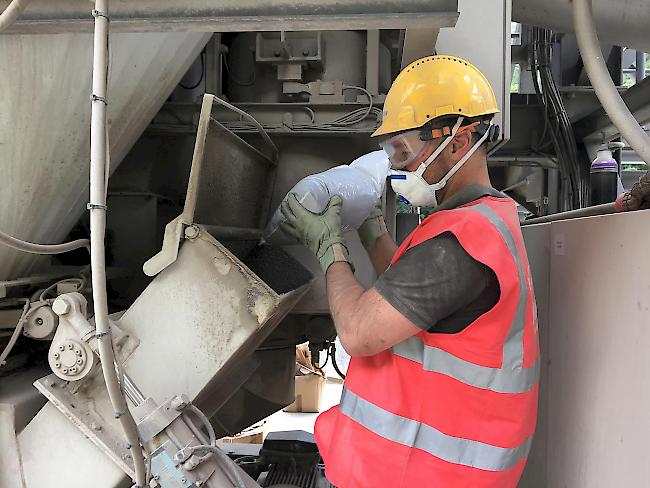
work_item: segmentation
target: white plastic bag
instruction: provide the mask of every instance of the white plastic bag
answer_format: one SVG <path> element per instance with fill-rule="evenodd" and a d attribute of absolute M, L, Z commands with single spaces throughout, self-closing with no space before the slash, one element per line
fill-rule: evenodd
<path fill-rule="evenodd" d="M 387 155 L 382 149 L 360 157 L 348 165 L 337 166 L 324 172 L 308 176 L 301 180 L 288 193 L 294 193 L 303 206 L 314 213 L 319 213 L 324 210 L 332 196 L 341 195 L 343 202 L 341 213 L 342 227 L 343 231 L 357 229 L 367 217 L 371 211 L 379 202 L 383 193 L 390 166 Z M 279 207 L 274 214 L 264 233 L 264 241 L 274 244 L 283 244 L 294 242 L 292 238 L 286 235 L 279 227 L 284 218 Z"/>

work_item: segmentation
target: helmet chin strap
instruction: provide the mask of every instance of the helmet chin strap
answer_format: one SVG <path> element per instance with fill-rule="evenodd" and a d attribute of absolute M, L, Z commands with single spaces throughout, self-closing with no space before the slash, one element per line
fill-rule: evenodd
<path fill-rule="evenodd" d="M 489 127 L 484 134 L 466 154 L 466 155 L 453 166 L 442 179 L 435 183 L 429 184 L 436 206 L 438 205 L 436 193 L 438 191 L 445 187 L 447 183 L 468 160 L 485 141 L 489 136 L 490 132 Z M 453 137 L 457 129 L 455 125 L 454 130 L 448 140 L 449 142 Z M 419 173 L 420 169 L 418 169 L 419 176 L 424 180 L 423 173 Z M 428 161 L 427 166 L 432 162 L 433 161 Z M 425 165 L 424 169 L 426 169 Z"/>

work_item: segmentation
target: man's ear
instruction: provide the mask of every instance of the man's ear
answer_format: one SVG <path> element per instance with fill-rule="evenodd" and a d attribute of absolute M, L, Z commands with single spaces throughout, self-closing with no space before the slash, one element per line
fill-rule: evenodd
<path fill-rule="evenodd" d="M 459 160 L 471 149 L 472 145 L 472 134 L 468 131 L 464 131 L 454 137 L 451 143 L 451 152 L 455 159 Z"/>

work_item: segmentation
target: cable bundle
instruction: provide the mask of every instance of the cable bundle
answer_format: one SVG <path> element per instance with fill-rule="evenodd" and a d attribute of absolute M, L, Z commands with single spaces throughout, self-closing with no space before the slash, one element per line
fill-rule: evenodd
<path fill-rule="evenodd" d="M 561 210 L 570 210 L 583 207 L 587 204 L 589 192 L 588 182 L 589 180 L 588 169 L 580 166 L 576 142 L 571 123 L 562 98 L 552 74 L 551 65 L 552 31 L 542 28 L 532 27 L 532 44 L 533 48 L 531 66 L 532 78 L 538 101 L 542 106 L 544 117 L 544 129 L 537 150 L 541 150 L 550 143 L 553 147 L 559 161 Z M 551 141 L 545 141 L 548 135 Z"/>

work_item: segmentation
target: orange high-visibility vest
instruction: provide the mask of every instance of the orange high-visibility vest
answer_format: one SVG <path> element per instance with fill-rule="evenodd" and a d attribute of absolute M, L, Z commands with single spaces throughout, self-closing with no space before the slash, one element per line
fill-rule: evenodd
<path fill-rule="evenodd" d="M 493 270 L 500 284 L 500 298 L 495 306 L 458 334 L 420 333 L 374 356 L 351 358 L 340 404 L 318 416 L 314 434 L 324 461 L 327 479 L 339 488 L 380 487 L 444 487 L 503 488 L 516 487 L 526 461 L 536 424 L 539 368 L 539 350 L 536 307 L 528 262 L 515 205 L 510 199 L 486 196 L 466 206 L 437 212 L 425 220 L 400 247 L 393 258 L 393 264 L 409 249 L 444 232 L 452 232 L 467 253 Z"/>

